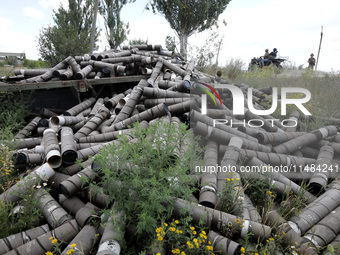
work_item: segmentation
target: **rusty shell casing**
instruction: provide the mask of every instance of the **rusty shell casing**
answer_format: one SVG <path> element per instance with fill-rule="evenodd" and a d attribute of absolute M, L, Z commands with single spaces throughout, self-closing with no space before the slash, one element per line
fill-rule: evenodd
<path fill-rule="evenodd" d="M 284 132 L 283 130 L 274 125 L 273 120 L 271 124 L 269 119 L 265 119 L 262 117 L 251 112 L 252 111 L 247 110 L 245 113 L 245 119 L 248 121 L 258 120 L 260 126 L 261 125 L 266 131 L 271 132 Z M 255 121 L 254 122 L 255 124 Z"/>
<path fill-rule="evenodd" d="M 52 168 L 57 168 L 61 166 L 62 161 L 59 144 L 57 136 L 54 130 L 49 128 L 44 131 L 43 136 L 43 140 L 45 155 L 46 161 L 50 164 Z"/>
<path fill-rule="evenodd" d="M 85 206 L 85 203 L 80 199 L 76 196 L 66 197 L 65 195 L 61 194 L 59 194 L 58 197 L 58 201 L 59 203 L 65 210 L 66 211 L 73 216 L 75 216 L 79 210 Z"/>
<path fill-rule="evenodd" d="M 49 226 L 50 225 L 46 224 L 38 227 L 27 230 L 7 237 L 0 239 L 0 253 L 1 255 L 22 245 L 48 232 L 49 232 Z"/>
<path fill-rule="evenodd" d="M 75 73 L 75 79 L 80 80 L 86 78 L 93 70 L 93 66 L 91 65 L 87 65 L 87 66 L 80 70 L 79 72 Z"/>
<path fill-rule="evenodd" d="M 321 169 L 320 171 L 316 170 L 317 172 L 313 174 L 310 180 L 309 181 L 309 185 L 312 191 L 316 192 L 317 193 L 319 192 L 326 187 L 328 183 L 328 179 L 330 176 L 330 170 L 329 170 L 332 165 L 334 154 L 334 149 L 330 146 L 327 145 L 322 147 L 321 148 L 317 158 L 315 165 L 315 169 Z"/>
<path fill-rule="evenodd" d="M 53 116 L 50 121 L 51 121 L 52 124 L 56 125 L 65 126 L 69 126 L 74 125 L 86 119 L 85 117 L 69 116 Z"/>
<path fill-rule="evenodd" d="M 114 123 L 114 127 L 113 125 L 114 130 L 119 130 L 124 129 L 136 122 L 140 122 L 144 120 L 147 121 L 166 115 L 169 113 L 168 106 L 167 108 L 166 104 L 162 103 L 162 104 L 157 105 L 143 112 L 137 114 L 123 121 L 116 123 Z M 111 127 L 109 127 L 103 132 L 107 132 L 107 131 Z"/>
<path fill-rule="evenodd" d="M 148 98 L 186 98 L 190 98 L 191 95 L 187 93 L 180 92 L 174 91 L 170 91 L 157 88 L 144 87 L 143 92 L 143 96 L 144 96 Z"/>
<path fill-rule="evenodd" d="M 23 75 L 28 77 L 32 77 L 41 75 L 50 70 L 48 69 L 50 68 L 43 68 L 39 69 L 14 69 L 14 75 Z"/>
<path fill-rule="evenodd" d="M 69 243 L 77 234 L 79 232 L 80 228 L 75 219 L 71 221 L 67 222 L 51 231 L 48 232 L 32 240 L 27 243 L 20 246 L 5 254 L 8 255 L 33 255 L 31 254 L 38 255 L 44 255 L 48 251 L 54 250 L 54 245 L 51 241 L 51 239 L 56 239 L 61 242 Z"/>
<path fill-rule="evenodd" d="M 249 160 L 253 157 L 255 157 L 267 164 L 274 166 L 294 166 L 294 165 L 303 167 L 307 165 L 314 164 L 315 164 L 316 160 L 311 158 L 300 157 L 283 154 L 275 153 L 267 153 L 259 151 L 244 149 L 242 149 L 240 155 L 240 159 L 243 160 Z"/>
<path fill-rule="evenodd" d="M 335 126 L 327 126 L 322 128 L 321 128 L 288 141 L 274 147 L 273 150 L 274 151 L 278 153 L 284 154 L 288 154 L 295 151 L 299 149 L 300 147 L 309 145 L 314 143 L 326 137 L 335 135 L 337 132 L 337 127 Z"/>
<path fill-rule="evenodd" d="M 93 135 L 94 136 L 81 137 L 78 142 L 81 143 L 95 143 L 111 141 L 117 139 L 118 139 L 119 136 L 123 135 L 127 135 L 131 136 L 135 129 L 133 128 L 128 128 L 130 129 L 119 130 L 101 134 Z M 140 125 L 142 129 L 147 129 L 148 127 L 148 122 L 146 121 L 142 121 L 141 120 Z"/>
<path fill-rule="evenodd" d="M 167 104 L 169 106 L 175 104 L 182 103 L 182 102 L 190 100 L 190 98 L 188 97 L 184 98 L 162 98 L 154 99 L 156 98 L 145 99 L 144 102 L 145 108 L 150 108 L 158 104 L 163 103 Z"/>
<path fill-rule="evenodd" d="M 66 69 L 63 73 L 60 74 L 60 79 L 63 80 L 68 80 L 72 78 L 74 74 L 74 71 L 70 68 Z"/>
<path fill-rule="evenodd" d="M 126 56 L 130 56 L 131 55 L 131 51 L 129 50 L 122 50 L 124 51 L 116 52 L 106 52 L 104 55 L 105 58 L 118 58 Z"/>
<path fill-rule="evenodd" d="M 293 111 L 290 115 L 288 121 L 286 121 L 285 126 L 289 126 L 287 127 L 285 127 L 284 130 L 286 132 L 296 132 L 296 129 L 297 131 L 299 121 L 300 113 L 299 111 Z M 295 125 L 296 124 L 298 125 Z"/>
<path fill-rule="evenodd" d="M 153 86 L 156 80 L 160 73 L 163 66 L 163 63 L 160 61 L 158 61 L 154 68 L 153 67 L 152 73 L 150 77 L 147 81 L 151 86 Z"/>
<path fill-rule="evenodd" d="M 328 190 L 311 203 L 307 205 L 304 209 L 302 209 L 300 213 L 292 217 L 289 222 L 293 229 L 295 229 L 299 234 L 307 231 L 333 210 L 340 205 L 340 194 L 339 187 L 335 188 L 332 188 Z"/>
<path fill-rule="evenodd" d="M 209 171 L 211 167 L 215 167 L 218 163 L 217 164 L 218 155 L 217 150 L 218 152 L 218 146 L 217 142 L 211 140 L 207 140 L 205 149 L 204 153 L 205 171 L 202 171 L 201 184 L 201 188 L 199 198 L 199 204 L 209 207 L 214 208 L 216 204 L 217 200 L 216 188 L 217 188 L 217 171 Z"/>
<path fill-rule="evenodd" d="M 73 195 L 78 191 L 81 189 L 83 183 L 82 179 L 90 180 L 96 176 L 96 172 L 93 171 L 91 166 L 88 166 L 74 175 L 70 177 L 66 180 L 61 183 L 60 186 L 61 192 L 67 197 L 69 197 Z"/>
<path fill-rule="evenodd" d="M 232 137 L 236 137 L 233 135 L 223 130 L 209 126 L 203 123 L 204 122 L 197 121 L 194 128 L 194 133 L 203 137 L 206 137 L 211 139 L 221 144 L 227 145 Z M 267 152 L 267 153 L 271 152 L 271 148 L 267 146 L 251 141 L 241 137 L 242 141 L 243 141 L 242 148 L 249 149 L 253 149 L 258 151 Z"/>
<path fill-rule="evenodd" d="M 93 187 L 93 186 L 88 188 L 84 191 L 85 195 L 90 202 L 93 203 L 101 208 L 104 208 L 109 205 L 109 200 L 110 202 L 109 196 L 105 194 L 103 187 L 97 187 L 99 186 Z"/>
<path fill-rule="evenodd" d="M 214 252 L 215 252 L 222 255 L 235 255 L 239 254 L 239 252 L 242 246 L 238 243 L 225 237 L 220 235 L 212 230 L 210 230 L 207 236 L 207 240 L 211 242 L 213 247 Z"/>
<path fill-rule="evenodd" d="M 227 231 L 232 227 L 238 235 L 244 238 L 247 232 L 253 233 L 252 239 L 257 240 L 264 242 L 271 237 L 271 227 L 255 222 L 247 220 L 243 220 L 242 218 L 214 209 L 187 202 L 181 199 L 176 199 L 174 206 L 173 214 L 174 218 L 182 218 L 184 208 L 187 214 L 191 215 L 193 223 L 197 223 L 201 221 L 205 226 L 210 228 L 215 231 Z M 241 227 L 241 225 L 236 223 L 237 219 L 243 223 L 244 227 Z"/>
<path fill-rule="evenodd" d="M 87 202 L 84 207 L 80 208 L 77 212 L 75 216 L 75 220 L 76 219 L 78 224 L 82 227 L 89 223 L 90 220 L 93 219 L 94 216 L 97 216 L 100 209 L 91 203 L 89 202 Z"/>
<path fill-rule="evenodd" d="M 121 62 L 125 64 L 135 62 L 141 62 L 141 56 L 135 55 L 131 56 L 121 57 L 109 57 L 102 60 L 102 62 L 110 63 L 112 64 L 119 63 Z"/>
<path fill-rule="evenodd" d="M 244 195 L 244 201 L 243 206 L 248 209 L 251 222 L 252 221 L 261 223 L 262 221 L 261 215 L 258 213 L 257 209 L 253 204 L 249 197 L 245 194 Z"/>
<path fill-rule="evenodd" d="M 98 113 L 99 109 L 100 111 L 101 109 L 104 104 L 104 99 L 102 98 L 98 98 L 96 101 L 96 102 L 92 108 L 88 116 L 89 118 L 94 116 L 94 115 Z"/>
<path fill-rule="evenodd" d="M 6 204 L 9 203 L 14 203 L 21 200 L 22 199 L 21 195 L 25 193 L 26 189 L 30 189 L 36 185 L 37 185 L 43 180 L 45 180 L 49 178 L 55 174 L 55 172 L 53 168 L 47 163 L 45 163 L 31 172 L 20 181 L 15 184 L 8 189 L 0 195 L 0 201 L 4 201 L 2 202 Z"/>
<path fill-rule="evenodd" d="M 206 124 L 210 126 L 214 126 L 214 118 L 206 115 L 203 115 L 199 112 L 195 110 L 192 109 L 190 112 L 190 121 L 194 123 L 195 122 L 199 121 Z M 241 137 L 246 139 L 257 143 L 258 141 L 257 139 L 253 137 L 235 129 L 223 124 L 221 125 L 215 125 L 215 127 L 216 127 L 235 136 Z"/>
<path fill-rule="evenodd" d="M 39 117 L 35 117 L 32 121 L 27 124 L 15 137 L 16 139 L 20 139 L 24 138 L 29 134 L 35 130 L 38 126 L 38 124 L 41 118 Z"/>
<path fill-rule="evenodd" d="M 93 247 L 96 243 L 96 235 L 98 234 L 98 230 L 94 227 L 90 225 L 85 225 L 81 230 L 68 245 L 63 251 L 60 255 L 67 255 L 69 254 L 68 250 L 73 250 L 72 254 L 77 255 L 88 255 Z M 71 246 L 71 244 L 75 244 L 77 246 Z"/>
<path fill-rule="evenodd" d="M 67 110 L 64 114 L 66 116 L 75 116 L 92 106 L 96 101 L 95 97 L 92 97 L 82 102 Z"/>
<path fill-rule="evenodd" d="M 336 208 L 310 229 L 310 230 L 303 236 L 309 240 L 318 247 L 324 247 L 326 246 L 334 240 L 340 232 L 340 225 L 336 223 L 340 221 L 340 206 Z"/>
<path fill-rule="evenodd" d="M 31 138 L 27 138 L 17 139 L 13 141 L 14 145 L 15 145 L 16 149 L 21 149 L 26 148 L 28 149 L 33 148 L 38 145 L 40 145 L 43 139 L 40 137 L 33 137 Z"/>
<path fill-rule="evenodd" d="M 53 71 L 53 74 L 52 74 L 54 78 L 60 78 L 60 75 L 66 71 L 68 69 L 66 68 L 67 69 L 62 69 Z"/>
<path fill-rule="evenodd" d="M 48 179 L 47 184 L 54 189 L 59 189 L 59 184 L 70 177 L 70 175 L 61 173 L 59 172 L 55 172 L 55 174 Z"/>
<path fill-rule="evenodd" d="M 71 220 L 72 218 L 59 204 L 44 188 L 39 188 L 32 196 L 38 200 L 38 208 L 40 209 L 48 223 L 54 228 L 55 228 L 62 225 L 66 222 Z"/>
<path fill-rule="evenodd" d="M 227 169 L 222 171 L 218 171 L 217 176 L 217 193 L 219 197 L 227 180 L 227 178 L 232 178 L 236 180 L 234 182 L 235 188 L 238 183 L 240 179 L 238 173 L 234 173 L 233 169 L 236 169 L 239 156 L 243 141 L 241 138 L 237 137 L 231 137 L 220 164 L 221 165 L 221 169 Z M 234 176 L 234 175 L 238 175 L 238 176 Z"/>
<path fill-rule="evenodd" d="M 80 129 L 74 134 L 74 138 L 77 142 L 79 139 L 79 138 L 87 136 L 88 134 L 97 129 L 97 128 L 103 121 L 109 117 L 110 113 L 108 109 L 104 107 L 102 107 L 100 111 L 92 118 Z"/>
<path fill-rule="evenodd" d="M 161 61 L 165 67 L 171 70 L 177 74 L 183 77 L 187 74 L 186 70 L 184 70 L 178 66 L 169 62 L 169 61 L 160 58 L 159 61 Z"/>
<path fill-rule="evenodd" d="M 258 141 L 262 144 L 280 144 L 284 142 L 286 142 L 302 135 L 306 134 L 306 132 L 277 132 L 273 133 L 269 132 L 259 132 L 253 136 L 258 139 Z"/>
<path fill-rule="evenodd" d="M 99 247 L 96 255 L 104 255 L 109 254 L 116 255 L 120 255 L 121 249 L 121 247 L 124 241 L 125 226 L 124 217 L 124 212 L 116 212 L 115 210 L 113 218 L 111 216 L 106 223 L 106 228 L 105 226 L 104 232 L 100 240 Z"/>
<path fill-rule="evenodd" d="M 304 255 L 311 254 L 316 255 L 319 253 L 316 253 L 315 248 L 313 244 L 310 244 L 309 240 L 305 238 L 302 238 L 275 210 L 273 210 L 268 212 L 267 217 L 265 220 L 265 224 L 272 227 L 273 228 L 273 232 L 277 234 L 278 235 L 282 236 L 282 241 L 284 245 L 289 246 L 294 246 L 298 252 L 298 254 L 306 254 Z"/>
<path fill-rule="evenodd" d="M 104 105 L 109 109 L 111 109 L 115 107 L 118 103 L 120 99 L 124 98 L 124 94 L 123 93 L 119 93 L 121 94 L 116 95 L 108 100 L 109 101 L 106 101 Z"/>
<path fill-rule="evenodd" d="M 130 97 L 128 101 L 121 110 L 114 121 L 113 124 L 117 123 L 126 119 L 129 117 L 135 108 L 141 97 L 143 92 L 143 88 L 148 86 L 149 85 L 145 79 L 141 79 L 137 86 L 135 86 L 131 92 L 131 93 Z"/>
<path fill-rule="evenodd" d="M 73 72 L 76 73 L 80 72 L 81 70 L 80 66 L 73 57 L 70 57 L 67 62 L 68 62 L 68 63 L 72 69 Z"/>
<path fill-rule="evenodd" d="M 67 165 L 71 165 L 75 163 L 77 159 L 76 145 L 74 139 L 73 130 L 69 127 L 63 127 L 61 130 L 60 134 L 61 146 L 61 154 L 63 163 Z"/>

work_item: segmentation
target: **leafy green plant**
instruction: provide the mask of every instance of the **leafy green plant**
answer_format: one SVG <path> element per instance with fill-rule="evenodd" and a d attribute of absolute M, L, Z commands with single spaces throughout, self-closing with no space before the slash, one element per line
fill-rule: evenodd
<path fill-rule="evenodd" d="M 0 140 L 5 139 L 11 133 L 15 133 L 19 131 L 23 127 L 25 123 L 24 117 L 27 115 L 30 103 L 30 93 L 16 93 L 8 92 L 6 93 L 0 93 L 0 101 L 2 102 L 0 105 Z"/>
<path fill-rule="evenodd" d="M 241 210 L 242 206 L 242 201 L 239 196 L 243 193 L 243 190 L 239 190 L 239 188 L 235 187 L 234 182 L 240 181 L 240 179 L 236 179 L 232 177 L 234 176 L 229 176 L 224 184 L 222 191 L 219 196 L 218 204 L 221 211 L 223 211 L 228 213 L 235 214 L 236 209 Z"/>
<path fill-rule="evenodd" d="M 150 236 L 152 236 L 157 225 L 163 219 L 170 219 L 175 197 L 185 197 L 190 195 L 194 189 L 194 182 L 190 174 L 191 164 L 197 157 L 199 149 L 195 141 L 186 144 L 187 148 L 179 156 L 175 156 L 178 150 L 177 141 L 184 141 L 186 137 L 193 138 L 192 133 L 186 130 L 185 124 L 179 124 L 178 130 L 174 125 L 170 125 L 160 120 L 146 130 L 142 129 L 139 124 L 135 124 L 135 132 L 131 135 L 134 137 L 133 142 L 126 136 L 119 137 L 119 145 L 115 145 L 109 146 L 100 153 L 94 160 L 102 167 L 102 176 L 101 185 L 108 188 L 106 189 L 112 203 L 114 199 L 116 211 L 125 211 L 126 225 L 132 225 L 136 226 L 135 237 L 140 240 L 143 240 L 141 245 L 148 245 L 151 241 Z M 163 140 L 166 135 L 167 139 Z M 158 135 L 161 131 L 162 135 Z"/>
<path fill-rule="evenodd" d="M 42 214 L 38 208 L 38 199 L 33 199 L 33 194 L 37 189 L 42 187 L 39 184 L 38 186 L 27 188 L 26 192 L 19 194 L 22 199 L 18 204 L 9 203 L 5 204 L 4 201 L 0 201 L 0 222 L 3 224 L 0 224 L 0 238 L 6 237 L 10 235 L 18 233 L 37 226 L 37 224 L 42 218 Z M 0 193 L 2 193 L 13 185 L 20 180 L 17 176 L 12 164 L 10 153 L 9 155 L 8 147 L 2 147 L 0 150 Z M 47 185 L 45 182 L 43 185 Z"/>

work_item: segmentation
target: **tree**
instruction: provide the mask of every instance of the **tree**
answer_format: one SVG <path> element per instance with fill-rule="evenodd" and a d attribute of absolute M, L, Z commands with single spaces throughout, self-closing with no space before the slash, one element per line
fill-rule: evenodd
<path fill-rule="evenodd" d="M 153 13 L 158 13 L 164 16 L 169 23 L 171 28 L 173 29 L 179 38 L 180 42 L 180 52 L 185 58 L 187 54 L 187 47 L 188 39 L 192 34 L 201 32 L 216 24 L 219 16 L 225 9 L 230 1 L 231 0 L 214 0 L 216 1 L 208 0 L 151 0 L 147 7 L 148 10 L 150 5 Z"/>
<path fill-rule="evenodd" d="M 134 0 L 130 1 L 126 0 L 101 0 L 99 10 L 104 19 L 105 23 L 104 23 L 106 31 L 106 37 L 108 42 L 111 49 L 117 48 L 122 42 L 126 40 L 129 33 L 129 23 L 125 24 L 120 17 L 120 13 L 123 6 L 129 2 L 134 2 Z"/>
<path fill-rule="evenodd" d="M 53 18 L 55 25 L 44 28 L 41 29 L 38 39 L 38 48 L 42 59 L 48 62 L 52 65 L 55 65 L 68 56 L 81 55 L 90 52 L 90 39 L 93 16 L 93 0 L 69 0 L 69 7 L 67 11 L 61 4 L 57 12 L 54 12 Z M 97 40 L 99 33 L 96 29 L 95 37 L 95 41 Z"/>

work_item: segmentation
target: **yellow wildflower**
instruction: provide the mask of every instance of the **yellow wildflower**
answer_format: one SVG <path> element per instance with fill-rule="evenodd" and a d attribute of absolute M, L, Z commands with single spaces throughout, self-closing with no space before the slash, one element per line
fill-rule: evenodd
<path fill-rule="evenodd" d="M 58 240 L 57 239 L 53 239 L 52 242 L 54 244 L 58 242 Z"/>
<path fill-rule="evenodd" d="M 162 241 L 163 239 L 160 235 L 158 238 L 159 241 Z"/>
<path fill-rule="evenodd" d="M 53 255 L 53 253 L 49 251 L 44 254 L 46 255 Z"/>
<path fill-rule="evenodd" d="M 74 249 L 71 249 L 67 251 L 67 254 L 69 255 L 75 251 Z"/>
<path fill-rule="evenodd" d="M 70 245 L 72 248 L 76 247 L 76 244 L 75 243 Z"/>

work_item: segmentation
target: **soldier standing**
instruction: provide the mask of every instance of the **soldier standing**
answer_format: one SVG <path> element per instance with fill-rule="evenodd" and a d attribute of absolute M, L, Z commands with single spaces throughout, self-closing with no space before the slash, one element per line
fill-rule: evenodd
<path fill-rule="evenodd" d="M 309 63 L 309 64 L 308 68 L 312 70 L 313 70 L 315 65 L 316 61 L 314 57 L 314 56 L 313 52 L 310 56 L 310 57 L 307 62 Z"/>

